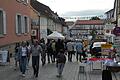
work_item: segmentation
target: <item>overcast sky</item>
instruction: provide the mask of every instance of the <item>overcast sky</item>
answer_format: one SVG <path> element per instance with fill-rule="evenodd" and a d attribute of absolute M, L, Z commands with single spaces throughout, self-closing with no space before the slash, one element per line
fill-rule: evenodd
<path fill-rule="evenodd" d="M 64 14 L 68 12 L 78 11 L 93 10 L 102 10 L 106 11 L 112 9 L 114 5 L 114 0 L 37 0 L 40 2 L 50 7 L 53 11 L 58 13 L 60 15 Z"/>

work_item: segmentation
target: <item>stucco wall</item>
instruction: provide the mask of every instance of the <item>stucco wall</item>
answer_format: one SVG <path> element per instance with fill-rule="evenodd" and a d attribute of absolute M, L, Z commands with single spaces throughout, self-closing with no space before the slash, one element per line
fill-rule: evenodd
<path fill-rule="evenodd" d="M 17 2 L 16 0 L 0 0 L 0 8 L 4 10 L 6 14 L 6 20 L 7 34 L 2 37 L 0 37 L 0 46 L 6 45 L 17 42 L 21 41 L 30 40 L 30 35 L 28 34 L 24 35 L 26 34 L 23 34 L 18 36 L 15 31 L 16 31 L 16 13 L 18 13 L 24 16 L 24 15 L 29 17 L 30 13 L 30 9 L 28 5 L 30 4 L 26 5 L 21 2 Z"/>

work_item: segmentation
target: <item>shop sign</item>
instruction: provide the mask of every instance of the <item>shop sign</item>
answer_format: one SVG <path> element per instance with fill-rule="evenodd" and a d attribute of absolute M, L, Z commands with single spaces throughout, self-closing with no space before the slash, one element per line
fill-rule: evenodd
<path fill-rule="evenodd" d="M 120 27 L 115 27 L 113 31 L 113 34 L 117 36 L 120 36 Z"/>

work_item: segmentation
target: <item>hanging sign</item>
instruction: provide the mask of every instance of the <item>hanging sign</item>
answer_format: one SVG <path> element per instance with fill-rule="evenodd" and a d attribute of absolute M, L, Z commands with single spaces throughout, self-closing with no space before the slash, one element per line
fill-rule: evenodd
<path fill-rule="evenodd" d="M 114 35 L 119 36 L 120 36 L 120 27 L 115 27 L 113 31 Z"/>

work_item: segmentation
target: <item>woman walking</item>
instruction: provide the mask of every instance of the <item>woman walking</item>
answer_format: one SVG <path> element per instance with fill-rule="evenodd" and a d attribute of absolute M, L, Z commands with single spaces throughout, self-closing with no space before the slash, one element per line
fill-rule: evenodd
<path fill-rule="evenodd" d="M 20 59 L 19 62 L 20 70 L 22 74 L 23 77 L 25 77 L 26 68 L 27 60 L 28 50 L 25 42 L 22 42 L 21 46 L 19 50 L 19 55 Z"/>

